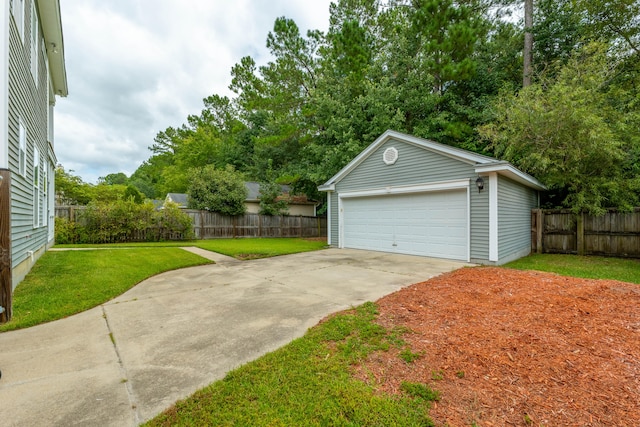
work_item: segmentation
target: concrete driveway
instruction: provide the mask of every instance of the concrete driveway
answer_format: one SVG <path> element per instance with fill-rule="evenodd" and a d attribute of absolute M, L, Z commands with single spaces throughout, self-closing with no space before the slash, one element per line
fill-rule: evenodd
<path fill-rule="evenodd" d="M 280 347 L 301 336 L 326 315 L 382 297 L 403 287 L 464 266 L 462 262 L 355 250 L 335 249 L 244 262 L 194 249 L 198 253 L 217 260 L 217 265 L 196 267 L 165 273 L 151 278 L 110 302 L 75 316 L 24 330 L 0 334 L 0 418 L 2 426 L 74 425 L 135 426 L 157 415 L 176 401 L 221 378 L 229 371 Z"/>

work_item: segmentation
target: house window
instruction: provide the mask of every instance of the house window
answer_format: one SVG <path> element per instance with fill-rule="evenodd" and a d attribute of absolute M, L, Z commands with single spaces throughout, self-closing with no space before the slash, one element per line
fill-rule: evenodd
<path fill-rule="evenodd" d="M 36 87 L 38 86 L 38 49 L 39 31 L 39 27 L 37 13 L 34 1 L 32 0 L 31 5 L 31 67 L 31 71 Z"/>
<path fill-rule="evenodd" d="M 11 9 L 21 40 L 25 41 L 24 40 L 24 11 L 25 5 L 24 0 L 11 0 Z"/>
<path fill-rule="evenodd" d="M 34 227 L 39 227 L 40 223 L 40 191 L 39 187 L 40 181 L 39 177 L 40 175 L 40 157 L 38 148 L 34 146 L 33 171 L 33 188 L 34 186 L 33 195 L 33 223 Z"/>
<path fill-rule="evenodd" d="M 19 174 L 24 177 L 26 173 L 26 129 L 22 119 L 19 119 Z"/>

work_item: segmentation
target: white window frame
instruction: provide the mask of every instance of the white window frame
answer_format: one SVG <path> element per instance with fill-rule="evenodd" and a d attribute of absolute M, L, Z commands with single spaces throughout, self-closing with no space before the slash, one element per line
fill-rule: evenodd
<path fill-rule="evenodd" d="M 19 148 L 18 171 L 21 176 L 25 177 L 26 173 L 26 159 L 27 155 L 26 146 L 26 128 L 22 119 L 23 118 L 19 118 Z"/>
<path fill-rule="evenodd" d="M 39 59 L 38 55 L 39 51 L 38 47 L 39 39 L 39 23 L 36 9 L 34 0 L 31 0 L 31 17 L 30 21 L 31 23 L 30 30 L 31 38 L 30 36 L 31 44 L 30 48 L 31 58 L 31 71 L 34 81 L 36 87 L 38 87 L 38 79 Z"/>
<path fill-rule="evenodd" d="M 34 228 L 40 227 L 40 217 L 41 219 L 40 210 L 40 174 L 41 170 L 40 163 L 40 154 L 38 148 L 34 145 L 33 168 L 33 224 Z"/>
<path fill-rule="evenodd" d="M 11 11 L 15 21 L 22 42 L 24 42 L 24 29 L 25 7 L 25 0 L 11 0 Z"/>
<path fill-rule="evenodd" d="M 53 162 L 49 160 L 47 163 L 47 174 L 48 178 L 47 181 L 48 187 L 47 192 L 48 196 L 46 202 L 47 223 L 45 224 L 48 228 L 48 241 L 52 242 L 55 238 L 55 220 L 54 216 L 55 212 L 55 170 Z"/>
<path fill-rule="evenodd" d="M 48 172 L 45 168 L 46 164 L 43 158 L 42 160 L 42 172 L 39 173 L 42 175 L 42 202 L 40 205 L 40 223 L 44 228 L 49 224 L 48 220 L 49 216 L 48 214 L 49 208 L 48 199 L 49 201 L 49 176 Z"/>

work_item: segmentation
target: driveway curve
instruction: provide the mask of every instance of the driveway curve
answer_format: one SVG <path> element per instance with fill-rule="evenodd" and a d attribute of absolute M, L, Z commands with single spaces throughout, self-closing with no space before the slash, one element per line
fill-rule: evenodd
<path fill-rule="evenodd" d="M 0 334 L 0 419 L 4 426 L 74 425 L 135 426 L 157 415 L 176 401 L 221 378 L 229 371 L 280 347 L 299 337 L 329 314 L 378 299 L 401 288 L 469 264 L 448 260 L 346 249 L 327 249 L 318 251 L 243 262 L 198 250 L 193 251 L 217 260 L 217 264 L 172 271 L 149 278 L 124 294 L 98 307 L 68 318 L 27 329 Z"/>

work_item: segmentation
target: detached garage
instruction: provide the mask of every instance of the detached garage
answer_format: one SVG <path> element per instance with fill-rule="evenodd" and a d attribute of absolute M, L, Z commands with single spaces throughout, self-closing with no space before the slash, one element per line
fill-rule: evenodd
<path fill-rule="evenodd" d="M 534 178 L 520 171 L 507 162 L 393 131 L 387 131 L 319 189 L 328 193 L 328 243 L 334 247 L 362 249 L 443 258 L 486 264 L 501 264 L 529 254 L 531 245 L 531 209 L 538 207 L 538 193 L 545 187 Z"/>

